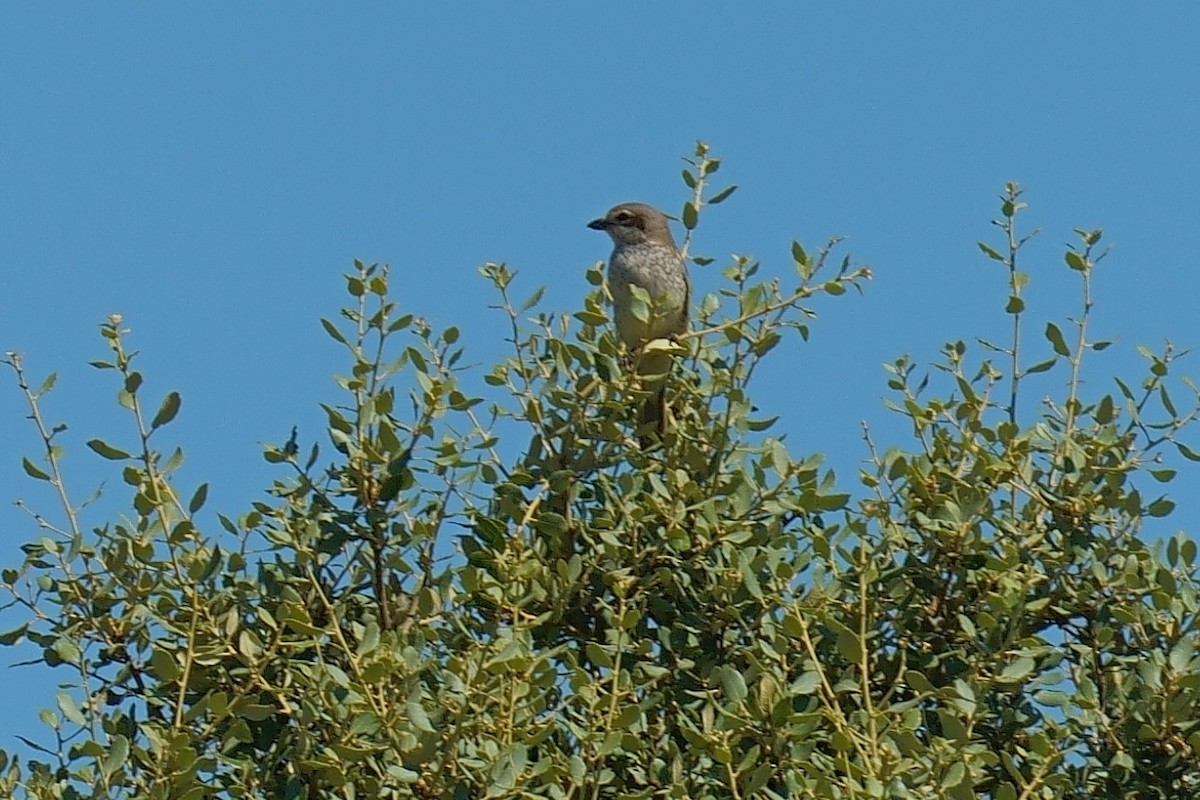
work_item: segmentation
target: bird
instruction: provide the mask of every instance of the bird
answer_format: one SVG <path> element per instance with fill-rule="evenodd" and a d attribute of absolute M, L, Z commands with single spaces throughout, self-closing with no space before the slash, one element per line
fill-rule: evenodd
<path fill-rule="evenodd" d="M 602 217 L 587 223 L 590 229 L 606 231 L 614 243 L 607 270 L 607 281 L 612 298 L 617 334 L 628 349 L 635 354 L 655 339 L 671 339 L 684 333 L 688 327 L 690 286 L 684 257 L 674 242 L 666 215 L 648 204 L 629 202 L 615 205 Z M 660 438 L 666 432 L 665 376 L 671 369 L 671 354 L 659 351 L 640 355 L 636 365 L 638 373 L 646 377 L 646 386 L 656 394 L 644 403 L 639 414 L 639 439 L 645 447 L 652 441 L 647 434 L 652 431 Z M 639 319 L 634 313 L 632 286 L 644 289 L 651 301 L 647 319 Z"/>

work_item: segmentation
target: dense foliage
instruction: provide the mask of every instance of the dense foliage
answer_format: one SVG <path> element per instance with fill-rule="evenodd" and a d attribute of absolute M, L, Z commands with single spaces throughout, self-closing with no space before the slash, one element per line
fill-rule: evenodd
<path fill-rule="evenodd" d="M 1154 488 L 1174 475 L 1157 457 L 1167 449 L 1198 459 L 1176 436 L 1200 414 L 1195 393 L 1178 409 L 1167 386 L 1175 351 L 1145 352 L 1149 374 L 1098 396 L 1083 395 L 1083 361 L 1106 346 L 1087 330 L 1100 231 L 1082 231 L 1064 261 L 1080 276 L 1084 306 L 1074 322 L 1045 328 L 1049 358 L 1028 364 L 1022 351 L 1026 275 L 1018 270 L 1020 192 L 1010 184 L 1001 199 L 1000 244 L 979 247 L 1009 273 L 1012 342 L 982 345 L 983 361 L 962 342 L 949 343 L 927 376 L 905 357 L 890 366 L 895 409 L 912 423 L 912 443 L 879 451 L 868 434 L 870 466 L 850 493 L 811 455 L 793 453 L 753 409 L 750 383 L 784 335 L 807 336 L 813 296 L 842 294 L 870 276 L 829 244 L 813 254 L 793 243 L 791 280 L 762 280 L 756 260 L 736 257 L 724 270 L 725 288 L 697 300 L 692 333 L 664 346 L 678 353 L 670 386 L 671 426 L 663 440 L 643 449 L 632 427 L 644 392 L 610 328 L 599 266 L 588 273 L 595 290 L 572 318 L 538 311 L 540 295 L 515 303 L 513 273 L 499 263 L 484 266 L 510 326 L 512 354 L 485 374 L 486 398 L 472 395 L 457 329 L 437 330 L 390 299 L 387 269 L 359 264 L 346 280 L 351 304 L 323 327 L 348 353 L 339 402 L 327 404 L 329 445 L 288 441 L 265 451 L 281 471 L 266 500 L 234 519 L 205 511 L 206 486 L 183 489 L 172 478 L 181 456 L 162 440 L 182 401 L 174 392 L 148 408 L 119 317 L 101 326 L 111 354 L 96 366 L 113 372 L 133 423 L 129 443 L 88 441 L 133 492 L 126 516 L 88 527 L 61 471 L 63 428 L 44 421 L 43 401 L 54 380 L 33 389 L 18 356 L 8 355 L 46 447 L 25 472 L 59 492 L 60 513 L 30 516 L 42 530 L 24 546 L 25 563 L 4 571 L 6 645 L 32 645 L 63 683 L 35 761 L 0 752 L 0 792 L 21 797 L 814 798 L 1179 798 L 1200 795 L 1200 662 L 1196 655 L 1196 542 L 1180 534 L 1152 548 L 1139 534 L 1144 520 L 1173 510 Z M 690 238 L 704 210 L 733 192 L 706 193 L 719 164 L 701 144 L 683 174 L 691 195 L 680 215 Z M 1027 378 L 1054 369 L 1067 387 L 1026 420 L 1017 407 Z"/>

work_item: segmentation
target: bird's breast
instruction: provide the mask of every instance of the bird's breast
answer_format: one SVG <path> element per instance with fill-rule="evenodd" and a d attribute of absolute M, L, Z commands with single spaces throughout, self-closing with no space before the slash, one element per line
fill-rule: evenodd
<path fill-rule="evenodd" d="M 615 248 L 609 262 L 608 278 L 614 301 L 614 309 L 618 332 L 628 346 L 639 346 L 652 339 L 682 333 L 686 327 L 688 290 L 686 268 L 677 250 L 659 245 L 626 245 Z M 653 301 L 656 314 L 649 324 L 633 317 L 631 306 L 631 286 L 637 286 L 646 291 Z"/>
<path fill-rule="evenodd" d="M 646 290 L 653 297 L 661 297 L 676 304 L 681 303 L 686 287 L 686 272 L 678 251 L 660 246 L 643 246 L 618 247 L 614 250 L 609 265 L 609 279 L 613 284 L 636 285 Z"/>

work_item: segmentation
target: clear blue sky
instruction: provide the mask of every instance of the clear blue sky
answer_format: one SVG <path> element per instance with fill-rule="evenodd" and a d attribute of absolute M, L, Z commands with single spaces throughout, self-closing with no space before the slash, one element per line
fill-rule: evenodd
<path fill-rule="evenodd" d="M 609 253 L 608 241 L 583 225 L 618 200 L 643 200 L 677 212 L 684 198 L 678 161 L 703 137 L 725 161 L 718 177 L 741 185 L 738 194 L 707 216 L 694 250 L 723 258 L 733 251 L 758 256 L 768 274 L 788 275 L 791 238 L 814 248 L 830 235 L 847 234 L 847 250 L 876 271 L 865 296 L 820 301 L 811 343 L 780 348 L 761 377 L 758 405 L 780 415 L 794 452 L 824 452 L 848 490 L 864 454 L 859 421 L 869 420 L 883 444 L 906 444 L 903 427 L 883 408 L 884 363 L 905 352 L 928 360 L 948 338 L 1005 337 L 1003 270 L 979 254 L 1005 180 L 1021 181 L 1033 206 L 1025 219 L 1044 228 L 1027 255 L 1031 332 L 1077 311 L 1076 277 L 1060 261 L 1073 227 L 1102 227 L 1115 250 L 1097 271 L 1095 331 L 1119 342 L 1091 365 L 1089 388 L 1107 392 L 1110 375 L 1141 376 L 1135 344 L 1200 344 L 1196 321 L 1195 195 L 1200 182 L 1200 6 L 1126 4 L 783 4 L 731 12 L 732 3 L 196 4 L 4 4 L 0 11 L 0 351 L 19 350 L 35 379 L 56 370 L 61 380 L 44 408 L 52 421 L 67 421 L 68 473 L 78 499 L 102 481 L 115 504 L 126 499 L 119 475 L 82 445 L 93 436 L 128 443 L 131 432 L 115 402 L 113 377 L 85 365 L 106 352 L 96 327 L 109 312 L 123 313 L 152 397 L 179 389 L 184 409 L 163 440 L 186 448 L 185 486 L 210 481 L 209 509 L 238 516 L 276 474 L 260 460 L 261 442 L 283 440 L 294 423 L 306 441 L 322 437 L 320 402 L 338 399 L 330 375 L 343 364 L 316 319 L 337 314 L 352 259 L 388 262 L 407 309 L 462 328 L 472 359 L 487 364 L 501 355 L 505 326 L 476 267 L 488 260 L 508 262 L 528 293 L 545 284 L 545 309 L 573 311 L 587 289 L 583 270 Z M 19 497 L 50 513 L 54 498 L 22 475 L 18 456 L 38 450 L 20 395 L 7 374 L 0 384 L 0 565 L 15 565 L 36 528 L 7 501 Z M 0 747 L 17 747 L 14 732 L 43 739 L 35 710 L 53 706 L 52 676 L 6 667 L 17 655 L 4 649 Z M 1189 527 L 1199 483 L 1192 474 L 1170 488 L 1182 503 L 1169 528 Z M 692 271 L 700 293 L 717 285 L 715 267 Z"/>

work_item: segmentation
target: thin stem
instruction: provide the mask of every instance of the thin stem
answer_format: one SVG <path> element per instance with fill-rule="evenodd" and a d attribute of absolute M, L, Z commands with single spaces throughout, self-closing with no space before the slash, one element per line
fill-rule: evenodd
<path fill-rule="evenodd" d="M 711 162 L 708 156 L 708 145 L 698 141 L 695 153 L 698 160 L 684 159 L 691 165 L 697 168 L 697 172 L 692 190 L 692 204 L 698 217 L 700 211 L 704 205 L 703 196 L 711 172 L 708 166 Z M 680 251 L 682 260 L 686 263 L 688 256 L 695 226 L 687 228 Z"/>
<path fill-rule="evenodd" d="M 1091 249 L 1090 241 L 1083 253 L 1078 255 L 1078 259 L 1070 258 L 1073 267 L 1080 271 L 1083 287 L 1083 307 L 1081 316 L 1077 323 L 1078 336 L 1075 349 L 1070 360 L 1071 368 L 1069 383 L 1069 394 L 1065 410 L 1066 416 L 1063 440 L 1068 440 L 1078 416 L 1078 395 L 1079 379 L 1084 351 L 1088 346 L 1086 336 L 1088 323 L 1093 303 L 1091 287 L 1091 268 L 1094 262 L 1090 259 Z"/>
<path fill-rule="evenodd" d="M 70 535 L 76 540 L 82 535 L 75 508 L 71 504 L 60 468 L 58 456 L 53 445 L 53 439 L 57 432 L 47 429 L 38 404 L 41 394 L 35 394 L 28 384 L 24 371 L 20 354 L 15 352 L 8 352 L 3 362 L 11 367 L 17 375 L 18 386 L 24 395 L 30 409 L 30 419 L 34 422 L 46 452 L 46 461 L 51 473 L 50 483 L 55 487 L 68 521 Z"/>
<path fill-rule="evenodd" d="M 1013 318 L 1010 378 L 1009 420 L 1014 426 L 1017 421 L 1017 401 L 1021 377 L 1020 364 L 1021 324 L 1023 305 L 1020 296 L 1022 283 L 1017 270 L 1017 256 L 1020 244 L 1016 236 L 1015 216 L 1020 207 L 1017 202 L 1021 192 L 1015 183 L 1008 183 L 1006 187 L 1006 196 L 1002 209 L 1005 219 L 1003 227 L 1007 238 L 1007 256 L 1004 262 L 1008 269 L 1011 296 L 1016 302 Z"/>

